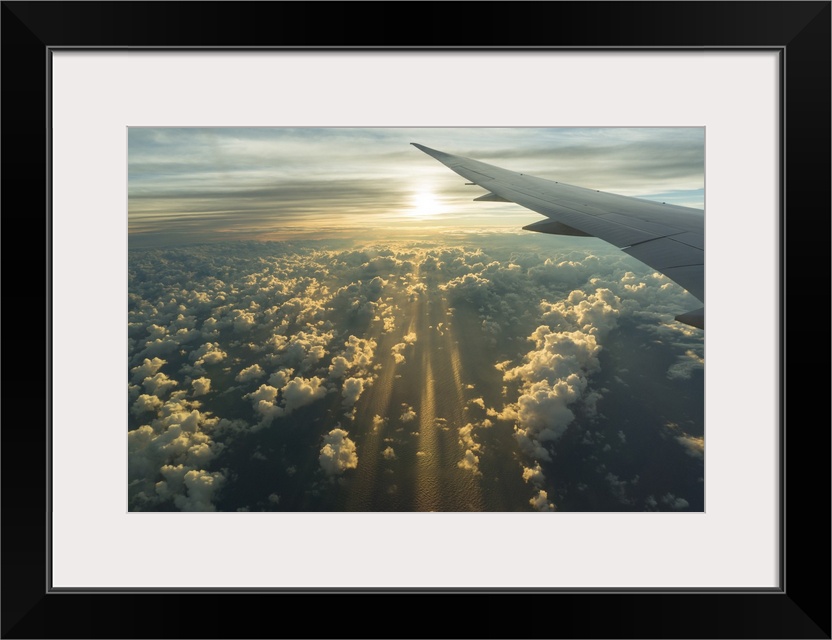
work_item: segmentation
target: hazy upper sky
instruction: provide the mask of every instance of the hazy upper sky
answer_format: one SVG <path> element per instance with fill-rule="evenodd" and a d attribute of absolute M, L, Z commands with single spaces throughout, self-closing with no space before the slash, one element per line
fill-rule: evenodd
<path fill-rule="evenodd" d="M 131 246 L 167 245 L 220 240 L 278 240 L 287 238 L 336 236 L 348 230 L 396 229 L 399 233 L 426 234 L 462 225 L 470 230 L 517 229 L 542 217 L 513 204 L 470 202 L 486 192 L 477 186 L 464 186 L 464 180 L 408 143 L 417 142 L 447 152 L 574 185 L 698 208 L 704 207 L 704 128 L 597 129 L 483 128 L 352 129 L 346 128 L 129 128 L 129 229 Z"/>

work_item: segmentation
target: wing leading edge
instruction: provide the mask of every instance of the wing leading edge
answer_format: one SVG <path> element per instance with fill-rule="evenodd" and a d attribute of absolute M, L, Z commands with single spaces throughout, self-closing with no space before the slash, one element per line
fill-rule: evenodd
<path fill-rule="evenodd" d="M 607 193 L 566 184 L 510 171 L 472 159 L 449 154 L 415 143 L 410 143 L 469 181 L 482 187 L 490 192 L 475 200 L 513 202 L 544 215 L 547 219 L 522 227 L 528 230 L 559 235 L 594 236 L 612 244 L 670 278 L 704 303 L 704 211 Z M 704 307 L 676 316 L 679 321 L 704 330 Z"/>

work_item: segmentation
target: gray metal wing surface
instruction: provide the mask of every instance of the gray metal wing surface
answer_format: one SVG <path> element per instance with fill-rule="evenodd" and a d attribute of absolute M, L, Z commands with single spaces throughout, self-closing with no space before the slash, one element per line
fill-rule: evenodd
<path fill-rule="evenodd" d="M 475 200 L 513 202 L 549 218 L 523 227 L 528 230 L 561 235 L 594 236 L 612 244 L 668 277 L 704 303 L 704 211 L 588 189 L 511 171 L 475 160 L 442 152 L 416 143 L 411 143 L 469 181 L 482 187 L 490 192 Z M 704 307 L 676 316 L 678 321 L 704 329 Z"/>

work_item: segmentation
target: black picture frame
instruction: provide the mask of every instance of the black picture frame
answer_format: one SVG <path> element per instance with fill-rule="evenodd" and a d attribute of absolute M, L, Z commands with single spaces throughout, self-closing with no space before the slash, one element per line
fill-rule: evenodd
<path fill-rule="evenodd" d="M 830 638 L 830 440 L 827 379 L 816 380 L 801 365 L 828 355 L 828 303 L 787 320 L 789 282 L 793 283 L 792 308 L 801 302 L 796 283 L 810 275 L 813 290 L 828 296 L 830 240 L 830 1 L 818 2 L 718 2 L 380 3 L 2 2 L 2 199 L 7 245 L 4 260 L 3 295 L 9 312 L 3 325 L 7 360 L 3 389 L 6 411 L 2 440 L 2 638 L 342 636 L 358 631 L 363 636 L 505 635 L 517 637 Z M 399 592 L 346 591 L 225 592 L 151 593 L 97 591 L 58 593 L 50 588 L 48 555 L 50 463 L 48 437 L 51 418 L 50 339 L 49 69 L 51 51 L 67 47 L 92 49 L 157 48 L 211 49 L 216 48 L 460 48 L 485 51 L 492 48 L 723 49 L 766 49 L 780 52 L 782 86 L 781 101 L 781 325 L 780 360 L 781 539 L 780 588 L 772 590 L 576 591 L 571 592 L 475 590 L 478 616 L 460 615 L 460 629 L 445 629 L 423 606 L 458 608 L 457 592 L 410 589 Z M 315 598 L 312 607 L 336 605 L 357 624 L 356 596 L 381 595 L 386 618 L 400 619 L 404 629 L 328 626 L 325 621 L 305 620 L 306 633 L 287 615 L 302 597 Z M 786 412 L 787 363 L 793 375 L 792 408 L 805 404 L 824 407 L 810 424 Z M 179 609 L 173 624 L 152 612 Z M 391 28 L 378 31 L 375 19 L 381 17 Z M 382 619 L 367 608 L 372 621 Z M 794 349 L 785 351 L 790 335 Z M 14 320 L 18 309 L 26 319 Z"/>

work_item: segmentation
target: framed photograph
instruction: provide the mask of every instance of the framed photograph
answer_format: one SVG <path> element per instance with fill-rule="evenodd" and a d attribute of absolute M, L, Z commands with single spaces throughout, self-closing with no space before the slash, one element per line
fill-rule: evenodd
<path fill-rule="evenodd" d="M 825 510 L 829 503 L 829 433 L 807 437 L 786 418 L 786 244 L 797 210 L 829 211 L 829 3 L 610 3 L 600 21 L 591 3 L 489 4 L 471 18 L 472 33 L 502 33 L 484 42 L 453 32 L 435 15 L 439 5 L 424 3 L 396 43 L 358 26 L 343 43 L 343 28 L 374 13 L 372 5 L 338 3 L 333 27 L 275 35 L 266 16 L 277 10 L 283 24 L 308 25 L 316 5 L 250 3 L 191 4 L 3 3 L 6 221 L 46 240 L 45 252 L 11 253 L 16 273 L 45 266 L 45 358 L 25 354 L 20 397 L 46 409 L 42 429 L 8 419 L 4 432 L 4 576 L 3 637 L 112 637 L 126 633 L 84 613 L 104 598 L 181 597 L 252 620 L 260 598 L 354 594 L 505 595 L 499 606 L 563 611 L 557 631 L 541 618 L 519 635 L 594 637 L 830 637 L 828 516 L 819 520 L 787 504 L 808 486 Z M 792 274 L 828 249 L 828 233 L 813 233 L 788 255 Z M 6 297 L 29 307 L 44 297 L 32 278 L 7 278 Z M 226 631 L 197 618 L 179 636 L 251 636 L 257 626 Z M 644 205 L 698 224 L 669 231 L 641 211 Z M 563 37 L 539 30 L 550 11 L 577 28 Z M 133 620 L 130 635 L 168 635 L 149 621 Z M 591 615 L 601 600 L 614 615 Z M 22 205 L 47 215 L 14 214 Z M 423 622 L 417 635 L 437 635 Z"/>

